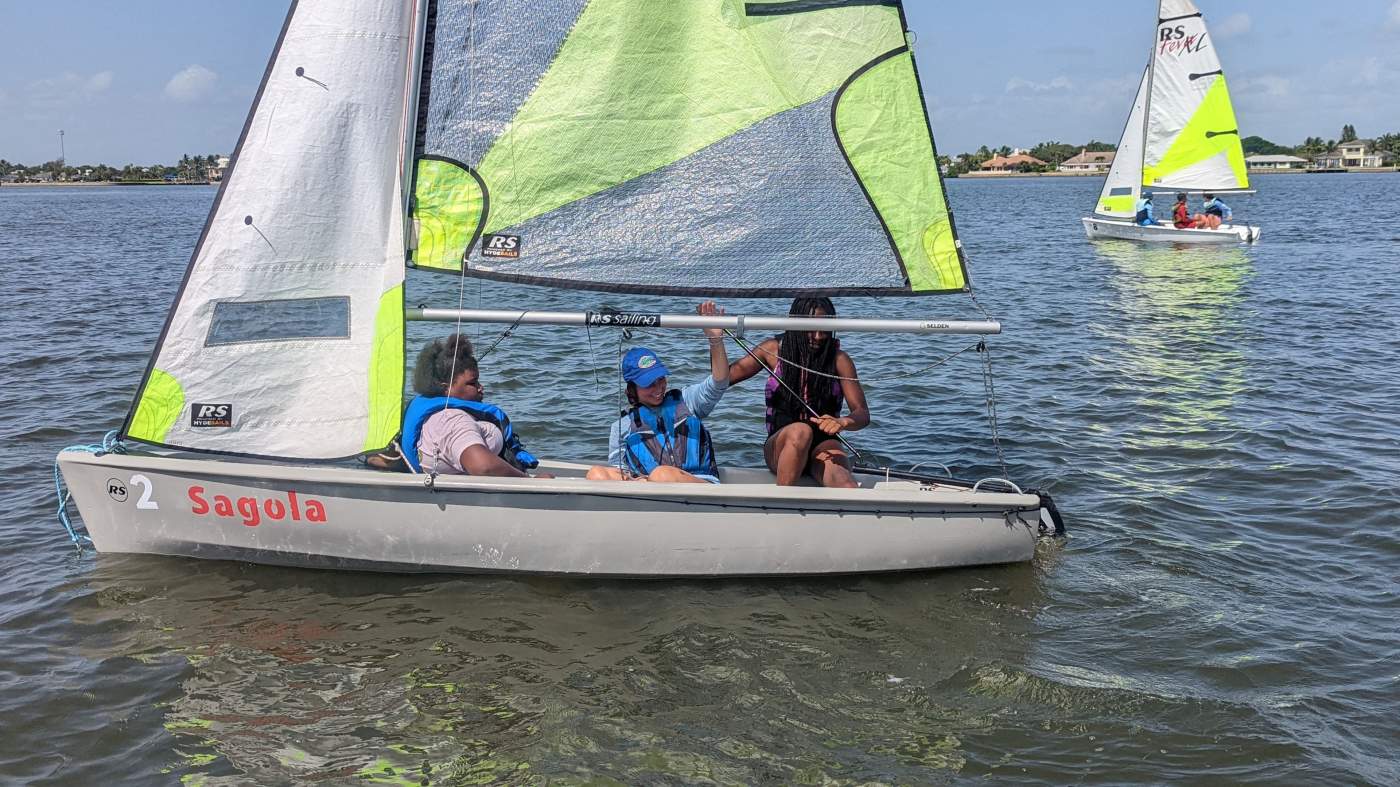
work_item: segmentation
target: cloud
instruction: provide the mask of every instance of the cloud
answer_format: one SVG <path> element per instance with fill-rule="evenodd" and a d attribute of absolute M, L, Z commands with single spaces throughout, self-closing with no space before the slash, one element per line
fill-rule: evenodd
<path fill-rule="evenodd" d="M 1378 57 L 1370 57 L 1363 61 L 1357 72 L 1357 79 L 1361 84 L 1368 85 L 1376 85 L 1381 81 L 1383 68 L 1381 61 Z"/>
<path fill-rule="evenodd" d="M 87 92 L 91 94 L 99 93 L 108 89 L 113 82 L 114 76 L 111 71 L 104 71 L 93 75 L 87 81 L 84 87 Z"/>
<path fill-rule="evenodd" d="M 197 100 L 207 94 L 218 80 L 218 74 L 203 66 L 194 63 L 176 74 L 169 80 L 164 89 L 164 95 L 172 100 L 185 102 Z"/>
<path fill-rule="evenodd" d="M 1276 99 L 1288 97 L 1292 91 L 1292 82 L 1288 78 L 1272 75 L 1265 75 L 1254 77 L 1245 77 L 1234 83 L 1234 91 L 1243 96 L 1259 97 Z"/>
<path fill-rule="evenodd" d="M 1386 25 L 1387 29 L 1393 31 L 1400 31 L 1400 0 L 1395 0 L 1390 9 Z"/>
<path fill-rule="evenodd" d="M 114 82 L 114 74 L 110 71 L 102 71 L 86 77 L 73 72 L 68 72 L 32 81 L 25 86 L 25 102 L 31 109 L 46 110 L 69 106 L 94 97 L 107 91 Z"/>
<path fill-rule="evenodd" d="M 1036 82 L 1017 77 L 1012 78 L 1006 83 L 1005 92 L 1010 93 L 1025 91 L 1038 93 L 1056 90 L 1067 90 L 1073 87 L 1073 83 L 1065 76 L 1058 76 L 1047 82 Z"/>
<path fill-rule="evenodd" d="M 1252 20 L 1248 13 L 1237 13 L 1228 17 L 1218 24 L 1211 26 L 1216 38 L 1226 39 L 1239 36 L 1250 32 L 1252 25 Z"/>

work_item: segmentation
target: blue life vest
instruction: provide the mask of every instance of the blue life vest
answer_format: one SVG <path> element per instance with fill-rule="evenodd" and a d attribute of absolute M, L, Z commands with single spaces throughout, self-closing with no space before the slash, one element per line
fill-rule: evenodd
<path fill-rule="evenodd" d="M 1137 211 L 1135 217 L 1135 221 L 1138 225 L 1145 226 L 1149 226 L 1155 224 L 1155 220 L 1154 209 L 1151 201 L 1146 199 L 1140 199 L 1137 204 Z"/>
<path fill-rule="evenodd" d="M 623 452 L 626 463 L 633 473 L 644 476 L 663 465 L 673 466 L 692 474 L 718 475 L 711 439 L 700 418 L 690 413 L 683 400 L 681 390 L 674 389 L 667 392 L 660 405 L 655 408 L 639 405 L 633 407 L 628 415 L 628 430 L 623 436 Z"/>
<path fill-rule="evenodd" d="M 538 466 L 538 460 L 528 452 L 513 431 L 509 418 L 500 408 L 494 405 L 448 397 L 428 397 L 419 395 L 412 400 L 404 413 L 400 444 L 405 459 L 415 472 L 421 472 L 418 449 L 423 425 L 432 415 L 446 408 L 462 410 L 475 419 L 493 424 L 499 428 L 503 437 L 501 450 L 499 456 L 514 467 L 523 471 Z"/>
<path fill-rule="evenodd" d="M 1213 199 L 1204 205 L 1204 212 L 1209 215 L 1213 215 L 1227 220 L 1232 217 L 1232 210 L 1221 200 L 1217 199 Z"/>

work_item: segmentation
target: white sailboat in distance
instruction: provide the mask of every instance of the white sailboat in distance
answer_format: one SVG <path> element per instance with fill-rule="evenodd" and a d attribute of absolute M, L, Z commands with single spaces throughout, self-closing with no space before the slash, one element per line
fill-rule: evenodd
<path fill-rule="evenodd" d="M 1152 53 L 1094 214 L 1082 220 L 1088 238 L 1113 238 L 1152 242 L 1195 243 L 1234 243 L 1258 241 L 1261 228 L 1225 221 L 1216 228 L 1176 228 L 1171 221 L 1171 208 L 1177 193 L 1225 195 L 1251 193 L 1240 133 L 1217 49 L 1202 15 L 1191 0 L 1160 0 Z M 1153 196 L 1156 223 L 1143 224 L 1142 199 Z"/>
<path fill-rule="evenodd" d="M 400 572 L 498 572 L 635 577 L 850 574 L 1028 561 L 1041 534 L 1062 529 L 1049 496 L 998 478 L 973 482 L 890 468 L 861 468 L 856 489 L 779 487 L 765 469 L 721 468 L 719 484 L 600 482 L 583 477 L 598 457 L 540 463 L 555 479 L 416 474 L 369 469 L 353 459 L 392 445 L 404 415 L 405 319 L 688 329 L 884 331 L 982 335 L 1000 332 L 996 321 L 840 319 L 623 313 L 404 308 L 405 268 L 587 291 L 741 297 L 912 295 L 970 292 L 966 263 L 946 202 L 901 5 L 891 0 L 771 2 L 614 0 L 298 0 L 293 3 L 236 151 L 118 439 L 97 452 L 61 452 L 57 461 L 97 550 Z M 526 438 L 530 414 L 515 414 Z"/>

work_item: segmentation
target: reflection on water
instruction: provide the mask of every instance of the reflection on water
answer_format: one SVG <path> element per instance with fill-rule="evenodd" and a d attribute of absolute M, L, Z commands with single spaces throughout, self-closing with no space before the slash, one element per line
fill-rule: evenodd
<path fill-rule="evenodd" d="M 1129 241 L 1109 240 L 1091 243 L 1096 258 L 1111 267 L 1105 281 L 1115 294 L 1107 301 L 1117 319 L 1096 327 L 1102 347 L 1113 351 L 1103 362 L 1114 369 L 1138 413 L 1150 415 L 1119 436 L 1125 448 L 1147 461 L 1164 451 L 1206 452 L 1240 428 L 1229 416 L 1236 397 L 1245 389 L 1247 364 L 1236 340 L 1243 329 L 1240 304 L 1252 271 L 1249 253 L 1244 246 L 1142 244 Z"/>
<path fill-rule="evenodd" d="M 1390 218 L 1400 210 L 1400 179 L 1390 174 L 1270 178 L 1250 210 L 1267 232 L 1256 246 L 1187 250 L 1085 241 L 1079 219 L 1100 189 L 1091 177 L 949 183 L 980 300 L 1007 328 L 993 339 L 1003 440 L 1012 477 L 1051 487 L 1070 521 L 1070 539 L 1041 545 L 1031 565 L 904 577 L 795 582 L 646 583 L 390 577 L 74 553 L 52 515 L 53 453 L 120 424 L 213 196 L 212 188 L 0 189 L 0 260 L 10 261 L 0 306 L 12 352 L 0 358 L 8 397 L 0 415 L 8 496 L 0 518 L 0 720 L 0 783 L 137 784 L 472 783 L 1206 783 L 1400 784 L 1395 569 L 1400 562 L 1395 434 L 1400 433 L 1400 287 Z M 998 473 L 976 353 L 930 367 L 966 345 L 965 337 L 841 336 L 867 381 L 875 425 L 854 435 L 860 448 L 908 462 L 934 459 L 976 476 Z M 616 413 L 619 334 L 542 327 L 517 331 L 482 362 L 483 379 L 543 455 L 597 458 Z M 409 304 L 686 311 L 693 301 L 521 287 L 411 275 Z M 713 423 L 725 463 L 761 463 L 762 389 L 751 382 L 727 394 Z M 966 298 L 838 299 L 846 316 L 978 319 Z M 639 332 L 628 342 L 655 343 L 680 383 L 707 373 L 702 336 Z M 409 325 L 410 351 L 453 326 Z M 785 301 L 723 304 L 746 314 L 786 311 Z M 1316 221 L 1297 221 L 1298 204 L 1328 204 Z M 79 317 L 54 315 L 54 303 L 86 304 Z"/>
<path fill-rule="evenodd" d="M 178 666 L 178 685 L 161 704 L 162 722 L 181 758 L 168 771 L 214 783 L 224 774 L 259 783 L 356 778 L 394 784 L 536 782 L 545 779 L 667 779 L 749 783 L 865 779 L 866 768 L 899 782 L 919 782 L 964 768 L 979 736 L 992 735 L 1037 679 L 1021 671 L 1040 585 L 1034 566 L 896 579 L 852 579 L 833 582 L 613 583 L 495 578 L 428 579 L 297 571 L 135 556 L 101 556 L 88 582 L 95 604 L 76 604 L 70 613 L 85 629 L 124 630 L 128 636 L 87 646 L 84 657 L 103 662 L 119 657 Z M 998 621 L 989 629 L 978 616 L 989 613 Z"/>

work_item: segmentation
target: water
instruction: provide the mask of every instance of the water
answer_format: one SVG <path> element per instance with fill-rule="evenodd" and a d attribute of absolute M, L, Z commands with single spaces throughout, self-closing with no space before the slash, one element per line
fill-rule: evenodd
<path fill-rule="evenodd" d="M 1400 780 L 1400 625 L 1396 589 L 1400 406 L 1398 175 L 1260 177 L 1261 195 L 1234 203 L 1266 232 L 1257 247 L 1180 249 L 1085 241 L 1078 221 L 1100 184 L 1091 178 L 949 183 L 981 303 L 1007 326 L 992 342 L 1001 440 L 1012 476 L 1053 490 L 1072 527 L 1069 540 L 1043 543 L 1033 564 L 892 577 L 789 581 L 647 582 L 389 576 L 307 571 L 140 556 L 75 554 L 53 515 L 51 459 L 62 446 L 93 441 L 120 422 L 214 193 L 206 188 L 0 190 L 4 405 L 6 504 L 0 522 L 0 782 L 43 784 L 521 783 L 684 783 L 1235 782 L 1393 784 Z M 965 349 L 969 340 L 849 335 L 845 342 L 866 378 L 877 426 L 856 436 L 864 449 L 904 461 L 941 460 L 963 475 L 1000 474 L 974 352 L 919 375 L 891 380 Z M 534 449 L 568 457 L 599 456 L 616 396 L 617 333 L 524 327 L 482 363 L 489 398 L 508 403 Z M 688 302 L 466 283 L 464 305 L 690 307 Z M 759 389 L 751 383 L 727 396 L 715 426 L 722 459 L 758 462 Z M 847 315 L 979 317 L 963 297 L 837 303 Z M 680 379 L 705 373 L 699 338 L 645 334 Z M 409 302 L 455 305 L 455 279 L 413 276 Z M 412 325 L 414 344 L 445 328 Z"/>

